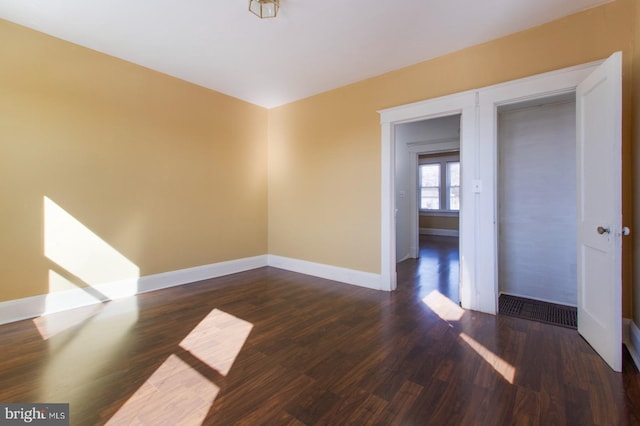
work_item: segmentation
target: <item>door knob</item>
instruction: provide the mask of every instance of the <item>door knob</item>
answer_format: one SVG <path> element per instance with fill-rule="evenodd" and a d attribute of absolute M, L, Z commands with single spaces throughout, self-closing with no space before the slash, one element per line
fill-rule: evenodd
<path fill-rule="evenodd" d="M 622 229 L 622 235 L 626 236 L 630 235 L 631 232 L 629 227 L 624 226 Z"/>
<path fill-rule="evenodd" d="M 598 234 L 602 235 L 606 233 L 610 233 L 610 229 L 609 228 L 605 228 L 601 226 L 598 226 L 597 229 Z"/>

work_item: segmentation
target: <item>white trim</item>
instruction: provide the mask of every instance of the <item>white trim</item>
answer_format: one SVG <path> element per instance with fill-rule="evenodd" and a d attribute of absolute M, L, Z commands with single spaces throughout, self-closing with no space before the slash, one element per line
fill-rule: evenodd
<path fill-rule="evenodd" d="M 165 288 L 187 284 L 267 266 L 267 255 L 252 257 L 222 262 L 190 268 L 151 275 L 132 280 L 101 284 L 95 288 L 96 292 L 92 292 L 92 288 L 84 289 L 80 288 L 8 301 L 0 302 L 0 325 L 21 320 L 37 317 L 45 314 L 67 310 L 99 303 L 114 299 L 153 291 Z M 134 292 L 122 290 L 126 288 L 134 288 Z M 103 294 L 109 294 L 112 298 L 106 298 Z"/>
<path fill-rule="evenodd" d="M 268 265 L 277 268 L 340 282 L 377 290 L 388 290 L 381 287 L 381 275 L 318 263 L 274 255 L 268 255 Z"/>
<path fill-rule="evenodd" d="M 479 133 L 478 138 L 480 178 L 484 183 L 484 193 L 479 205 L 479 229 L 477 244 L 478 252 L 482 254 L 482 260 L 478 262 L 478 291 L 480 295 L 480 310 L 491 313 L 496 312 L 499 289 L 498 276 L 498 229 L 497 224 L 498 204 L 497 189 L 498 185 L 497 138 L 497 110 L 499 106 L 575 92 L 577 85 L 587 77 L 602 61 L 578 66 L 513 81 L 482 89 L 479 96 Z"/>
<path fill-rule="evenodd" d="M 442 236 L 455 237 L 459 237 L 459 231 L 457 230 L 444 229 L 432 228 L 420 228 L 419 231 L 420 235 L 427 235 Z"/>
<path fill-rule="evenodd" d="M 475 136 L 475 95 L 474 91 L 469 91 L 435 99 L 413 103 L 379 111 L 381 123 L 381 288 L 385 290 L 396 290 L 396 235 L 395 212 L 395 125 L 410 122 L 461 114 L 460 133 L 460 154 L 462 163 L 466 155 L 473 153 Z M 464 282 L 474 272 L 461 265 L 461 300 L 464 308 L 469 308 L 471 303 L 465 292 L 468 287 Z M 465 198 L 465 187 L 471 189 L 471 173 L 462 173 L 462 188 L 461 201 Z M 461 241 L 461 258 L 466 259 L 464 250 L 469 250 L 471 246 Z M 461 222 L 465 215 L 461 214 Z M 468 179 L 468 186 L 464 183 Z"/>
<path fill-rule="evenodd" d="M 381 274 L 382 286 L 393 291 L 396 287 L 395 260 L 395 191 L 394 184 L 395 162 L 395 125 L 420 120 L 461 114 L 460 137 L 460 158 L 462 173 L 460 227 L 460 300 L 463 308 L 496 314 L 498 293 L 497 278 L 496 195 L 496 168 L 495 117 L 497 107 L 543 97 L 554 96 L 574 91 L 578 83 L 603 61 L 597 61 L 486 87 L 378 111 L 380 115 L 381 129 Z"/>
<path fill-rule="evenodd" d="M 442 140 L 438 142 L 415 142 L 406 144 L 409 152 L 412 153 L 416 153 L 420 155 L 427 154 L 434 154 L 454 152 L 459 152 L 460 143 L 459 142 L 459 138 L 452 139 L 448 138 Z"/>
<path fill-rule="evenodd" d="M 0 302 L 0 324 L 4 324 L 40 316 L 45 311 L 46 301 L 46 295 L 40 295 L 31 297 L 24 298 Z"/>
<path fill-rule="evenodd" d="M 248 258 L 245 258 L 222 262 L 158 274 L 143 277 L 139 279 L 138 293 L 143 293 L 204 280 L 223 276 L 268 266 L 268 260 L 267 255 L 262 255 Z"/>
<path fill-rule="evenodd" d="M 533 297 L 529 295 L 523 295 L 515 293 L 499 292 L 499 295 L 507 295 L 521 298 L 533 300 L 543 302 L 559 305 L 568 306 L 575 308 L 578 307 L 574 304 L 568 303 L 551 300 L 538 297 Z"/>
<path fill-rule="evenodd" d="M 384 289 L 396 290 L 396 257 L 395 192 L 394 180 L 395 176 L 395 125 L 408 122 L 456 115 L 460 115 L 460 137 L 459 144 L 461 167 L 464 171 L 461 176 L 462 180 L 461 206 L 466 210 L 460 213 L 460 297 L 463 308 L 475 308 L 475 294 L 471 293 L 476 268 L 466 260 L 473 259 L 474 245 L 475 203 L 476 196 L 471 190 L 475 172 L 474 159 L 476 155 L 476 94 L 473 90 L 448 96 L 401 106 L 380 111 L 381 127 L 381 250 L 381 284 Z"/>
<path fill-rule="evenodd" d="M 93 288 L 80 288 L 8 301 L 0 302 L 0 325 L 48 314 L 100 303 L 110 300 L 187 284 L 268 266 L 377 290 L 384 290 L 381 285 L 381 275 L 328 265 L 273 255 L 262 255 L 253 257 L 239 259 L 145 276 L 138 279 L 102 284 Z M 108 299 L 104 294 L 108 294 L 112 296 Z M 136 289 L 133 291 L 125 291 L 132 288 Z"/>
<path fill-rule="evenodd" d="M 460 106 L 468 103 L 470 97 L 475 97 L 475 90 L 468 91 L 421 101 L 380 110 L 378 112 L 381 116 L 381 123 L 397 124 L 420 121 L 426 118 L 436 118 L 456 115 L 461 113 Z"/>
<path fill-rule="evenodd" d="M 418 187 L 419 183 L 418 170 L 419 153 L 409 151 L 409 176 L 411 176 L 411 183 L 409 187 L 409 207 L 410 217 L 409 224 L 411 235 L 409 254 L 410 258 L 419 258 L 419 232 L 415 232 L 419 229 L 419 201 L 418 203 L 419 191 Z M 396 260 L 399 262 L 407 259 Z"/>
<path fill-rule="evenodd" d="M 636 367 L 640 369 L 640 330 L 633 320 L 624 317 L 623 322 L 623 341 L 627 348 L 636 366 Z"/>

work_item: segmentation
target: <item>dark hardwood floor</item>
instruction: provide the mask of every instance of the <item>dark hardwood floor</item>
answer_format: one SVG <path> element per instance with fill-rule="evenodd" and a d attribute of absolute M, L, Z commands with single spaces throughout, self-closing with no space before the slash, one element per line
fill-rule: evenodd
<path fill-rule="evenodd" d="M 444 425 L 619 425 L 640 423 L 640 376 L 625 352 L 624 373 L 614 374 L 575 331 L 531 321 L 464 311 L 457 306 L 457 256 L 451 252 L 440 254 L 424 247 L 429 256 L 399 264 L 399 289 L 392 293 L 374 291 L 271 268 L 264 268 L 46 317 L 0 326 L 0 402 L 70 402 L 71 424 L 198 425 L 262 424 L 275 425 L 353 424 Z"/>
<path fill-rule="evenodd" d="M 434 236 L 427 236 L 421 235 L 419 241 L 419 259 L 409 259 L 399 264 L 397 269 L 398 275 L 398 282 L 415 287 L 418 295 L 425 295 L 432 291 L 436 290 L 457 304 L 460 302 L 459 295 L 459 241 L 458 237 Z"/>

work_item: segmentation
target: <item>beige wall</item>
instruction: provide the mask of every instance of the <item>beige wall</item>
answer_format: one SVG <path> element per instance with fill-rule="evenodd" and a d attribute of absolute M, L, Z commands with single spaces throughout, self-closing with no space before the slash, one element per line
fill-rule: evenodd
<path fill-rule="evenodd" d="M 72 279 L 73 271 L 66 271 L 43 255 L 43 198 L 48 197 L 140 268 L 141 276 L 233 259 L 265 254 L 267 250 L 267 221 L 266 154 L 267 110 L 90 50 L 0 20 L 0 144 L 0 301 L 47 293 L 49 269 Z"/>
<path fill-rule="evenodd" d="M 271 254 L 293 257 L 376 273 L 380 271 L 380 130 L 377 110 L 493 84 L 604 58 L 619 50 L 623 50 L 623 125 L 624 215 L 631 217 L 631 178 L 630 145 L 632 37 L 634 31 L 633 0 L 618 0 L 596 8 L 490 42 L 437 58 L 271 110 L 269 114 L 269 250 Z M 630 317 L 632 300 L 630 296 L 632 259 L 629 244 L 625 244 L 624 265 L 623 314 Z"/>
<path fill-rule="evenodd" d="M 640 41 L 638 0 L 620 0 L 531 29 L 267 111 L 263 109 L 181 81 L 5 22 L 0 21 L 0 43 L 0 233 L 0 301 L 47 293 L 49 270 L 58 268 L 43 255 L 43 198 L 48 196 L 140 268 L 141 276 L 232 259 L 268 253 L 377 273 L 380 269 L 380 130 L 377 110 L 519 78 L 607 57 L 614 51 L 623 50 L 623 212 L 628 223 L 632 209 L 631 121 L 640 115 L 637 96 L 632 117 L 632 79 L 640 88 L 640 66 L 632 67 L 632 56 L 640 65 L 640 42 L 633 46 L 633 35 Z M 624 249 L 624 316 L 632 315 L 632 244 L 627 239 Z M 640 322 L 640 296 L 636 296 L 636 320 Z M 635 126 L 634 141 L 640 143 L 640 132 Z"/>
<path fill-rule="evenodd" d="M 436 229 L 455 230 L 459 230 L 459 218 L 457 217 L 442 216 L 426 215 L 419 215 L 419 229 L 427 228 Z"/>

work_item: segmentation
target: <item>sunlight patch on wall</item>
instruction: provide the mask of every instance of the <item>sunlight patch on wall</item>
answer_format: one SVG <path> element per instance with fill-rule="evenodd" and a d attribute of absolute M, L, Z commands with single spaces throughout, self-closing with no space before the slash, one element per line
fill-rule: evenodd
<path fill-rule="evenodd" d="M 84 290 L 79 290 L 77 285 L 70 281 L 53 270 L 49 270 L 49 292 L 47 295 L 45 305 L 45 314 L 49 314 L 88 305 L 99 303 L 103 300 Z"/>
<path fill-rule="evenodd" d="M 45 256 L 65 271 L 83 283 L 95 289 L 99 295 L 104 296 L 97 299 L 114 299 L 134 295 L 137 291 L 137 283 L 140 276 L 140 268 L 103 240 L 83 224 L 45 195 L 44 200 L 44 252 Z M 54 276 L 53 281 L 50 274 L 50 293 L 57 292 L 62 285 L 60 279 Z M 48 303 L 47 310 L 56 308 Z"/>
<path fill-rule="evenodd" d="M 180 347 L 189 352 L 203 362 L 223 375 L 226 376 L 247 339 L 253 327 L 252 324 L 215 308 L 180 342 Z"/>
<path fill-rule="evenodd" d="M 459 321 L 464 314 L 464 310 L 437 290 L 434 290 L 422 299 L 425 304 L 437 315 L 443 320 L 448 322 L 453 321 Z"/>
<path fill-rule="evenodd" d="M 499 374 L 509 383 L 513 385 L 515 376 L 515 369 L 512 365 L 508 363 L 471 337 L 464 333 L 460 333 L 460 338 L 466 343 L 479 355 Z"/>
<path fill-rule="evenodd" d="M 162 424 L 201 424 L 206 416 L 219 391 L 219 387 L 203 376 L 176 355 L 171 355 L 165 361 L 153 374 L 118 411 L 106 424 L 111 425 L 122 425 L 139 424 L 143 425 Z"/>

